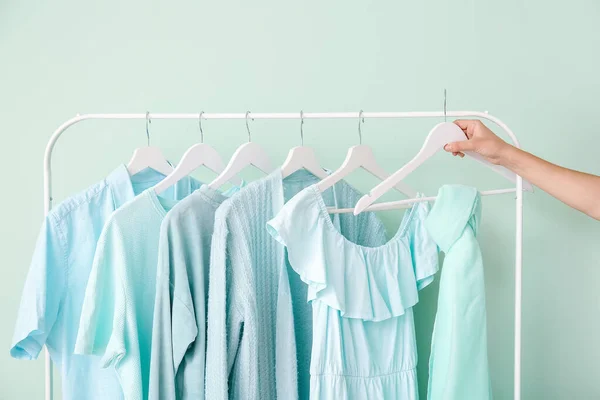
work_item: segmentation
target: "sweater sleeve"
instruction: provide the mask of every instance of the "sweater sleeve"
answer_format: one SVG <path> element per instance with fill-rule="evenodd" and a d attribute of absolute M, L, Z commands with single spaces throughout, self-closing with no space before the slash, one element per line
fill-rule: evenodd
<path fill-rule="evenodd" d="M 237 247 L 229 231 L 226 219 L 218 210 L 216 218 L 211 246 L 209 281 L 207 343 L 205 382 L 205 398 L 213 400 L 227 400 L 229 395 L 229 377 L 241 338 L 244 318 L 231 295 L 232 288 L 231 279 L 231 270 L 235 267 L 232 263 L 233 253 L 241 250 L 241 243 Z"/>

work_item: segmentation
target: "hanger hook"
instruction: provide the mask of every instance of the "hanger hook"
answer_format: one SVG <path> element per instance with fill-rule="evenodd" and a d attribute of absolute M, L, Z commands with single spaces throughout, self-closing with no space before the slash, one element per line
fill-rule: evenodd
<path fill-rule="evenodd" d="M 359 144 L 362 144 L 362 133 L 361 126 L 363 122 L 364 124 L 363 110 L 361 110 L 359 111 L 358 120 L 358 126 L 359 140 Z"/>
<path fill-rule="evenodd" d="M 151 122 L 150 116 L 150 112 L 148 110 L 146 113 L 146 128 L 147 142 L 148 148 L 150 145 L 150 137 L 149 126 Z"/>
<path fill-rule="evenodd" d="M 246 114 L 245 118 L 246 122 L 246 126 L 248 134 L 248 141 L 251 142 L 252 138 L 251 139 L 251 134 L 249 126 L 249 121 L 248 123 L 250 112 L 251 111 L 247 111 Z M 254 120 L 252 117 L 251 119 L 254 121 Z"/>
<path fill-rule="evenodd" d="M 304 136 L 303 132 L 304 116 L 302 109 L 300 112 L 300 120 L 301 118 L 300 126 L 301 144 L 301 146 L 304 146 Z"/>
<path fill-rule="evenodd" d="M 198 125 L 199 127 L 201 139 L 201 143 L 204 143 L 204 135 L 202 127 L 202 120 L 204 112 L 205 111 L 201 111 L 199 115 Z"/>
<path fill-rule="evenodd" d="M 444 100 L 443 104 L 444 112 L 444 122 L 447 122 L 447 91 L 445 87 L 444 89 Z"/>

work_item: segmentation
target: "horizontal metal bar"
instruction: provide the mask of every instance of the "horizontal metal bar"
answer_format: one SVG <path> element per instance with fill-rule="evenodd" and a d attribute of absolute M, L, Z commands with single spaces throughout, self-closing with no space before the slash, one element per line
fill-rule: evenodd
<path fill-rule="evenodd" d="M 257 113 L 251 112 L 246 115 L 246 113 L 212 113 L 202 112 L 202 119 L 243 119 L 247 118 L 254 119 L 354 119 L 359 117 L 370 118 L 396 118 L 451 117 L 457 117 L 478 116 L 484 118 L 490 117 L 487 112 L 469 111 L 449 111 L 445 113 L 442 111 L 434 111 L 430 112 L 361 112 L 337 112 L 323 113 L 303 112 L 301 117 L 300 112 L 284 113 Z M 87 114 L 77 115 L 75 118 L 82 120 L 87 119 L 146 119 L 146 113 L 109 113 L 105 114 Z M 200 113 L 148 113 L 149 119 L 199 119 Z"/>

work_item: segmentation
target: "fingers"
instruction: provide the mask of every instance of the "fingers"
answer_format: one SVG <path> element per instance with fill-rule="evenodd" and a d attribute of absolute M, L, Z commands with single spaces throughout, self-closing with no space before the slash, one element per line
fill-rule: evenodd
<path fill-rule="evenodd" d="M 453 154 L 452 152 L 453 156 L 459 156 L 460 158 L 464 158 L 465 154 L 461 152 L 453 152 Z"/>
<path fill-rule="evenodd" d="M 473 135 L 474 134 L 476 129 L 481 122 L 478 120 L 455 120 L 454 123 L 462 129 L 466 136 L 470 139 Z"/>
<path fill-rule="evenodd" d="M 462 153 L 465 151 L 473 151 L 475 146 L 474 145 L 472 141 L 468 140 L 463 140 L 465 141 L 453 142 L 455 143 L 450 143 L 444 146 L 444 150 L 448 152 L 457 153 Z"/>
<path fill-rule="evenodd" d="M 474 123 L 479 122 L 476 120 L 456 120 L 453 122 L 463 130 L 468 130 L 466 129 L 470 126 L 473 126 Z"/>

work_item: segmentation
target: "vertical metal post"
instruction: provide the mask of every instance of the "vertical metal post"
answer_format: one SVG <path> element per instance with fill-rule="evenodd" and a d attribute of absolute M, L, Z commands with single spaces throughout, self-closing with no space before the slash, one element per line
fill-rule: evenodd
<path fill-rule="evenodd" d="M 44 346 L 45 370 L 45 400 L 53 400 L 53 368 L 52 363 L 48 349 Z M 50 182 L 50 176 L 51 172 L 49 168 L 48 168 L 47 172 L 45 168 L 44 179 L 49 181 L 44 183 L 44 215 L 47 216 L 51 208 L 52 204 Z"/>
<path fill-rule="evenodd" d="M 517 179 L 516 206 L 516 243 L 515 266 L 515 289 L 514 320 L 514 400 L 520 400 L 521 396 L 521 342 L 522 320 L 522 261 L 523 239 L 523 200 L 522 179 L 519 175 Z"/>

